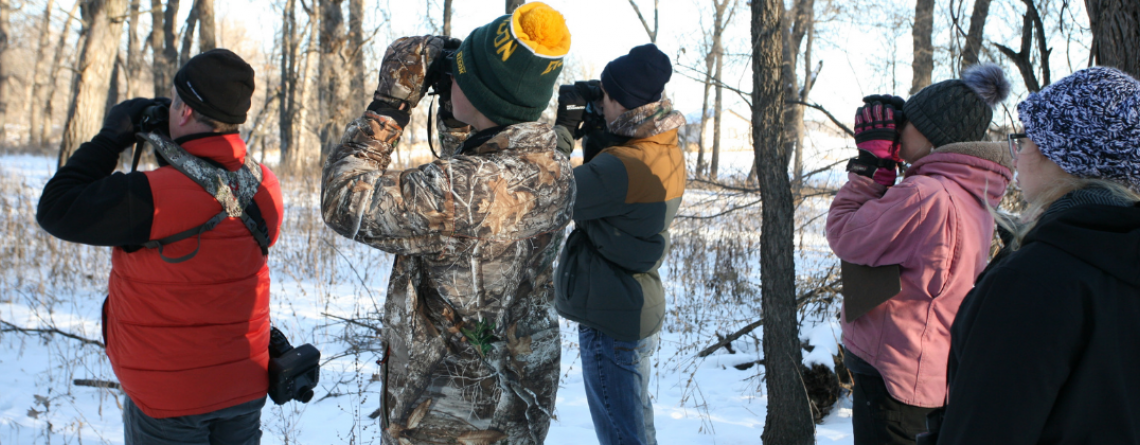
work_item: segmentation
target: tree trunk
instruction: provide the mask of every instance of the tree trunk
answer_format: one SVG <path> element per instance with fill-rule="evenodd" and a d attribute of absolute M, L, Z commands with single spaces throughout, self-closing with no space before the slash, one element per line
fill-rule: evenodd
<path fill-rule="evenodd" d="M 796 68 L 799 60 L 799 49 L 814 20 L 814 0 L 797 0 L 793 5 L 787 16 L 790 23 L 782 30 L 783 41 L 781 74 L 783 78 L 784 92 L 784 152 L 794 154 L 796 159 L 794 177 L 797 188 L 802 178 L 802 156 L 799 152 L 801 145 L 801 135 L 804 115 L 803 106 L 792 103 L 802 100 Z M 806 69 L 810 72 L 810 62 L 806 62 Z"/>
<path fill-rule="evenodd" d="M 914 24 L 912 31 L 913 40 L 912 85 L 910 92 L 911 96 L 931 84 L 933 67 L 933 48 L 932 44 L 934 0 L 916 0 Z"/>
<path fill-rule="evenodd" d="M 37 147 L 42 146 L 43 142 L 40 138 L 41 134 L 38 130 L 40 126 L 39 120 L 44 106 L 42 98 L 43 79 L 41 74 L 50 43 L 51 27 L 51 11 L 54 6 L 54 0 L 47 0 L 39 29 L 39 36 L 37 46 L 37 55 L 33 68 L 31 80 L 28 84 L 27 98 L 25 108 L 29 124 L 27 141 L 30 146 Z"/>
<path fill-rule="evenodd" d="M 195 9 L 197 14 L 199 33 L 199 52 L 204 52 L 216 48 L 216 28 L 214 10 L 214 0 L 197 0 Z"/>
<path fill-rule="evenodd" d="M 191 56 L 191 51 L 198 19 L 198 9 L 197 4 L 203 0 L 196 0 L 187 17 L 185 27 L 182 36 L 181 48 L 178 61 L 174 73 L 184 64 L 188 61 Z M 173 72 L 172 77 L 173 80 Z"/>
<path fill-rule="evenodd" d="M 80 144 L 93 136 L 100 128 L 108 92 L 107 87 L 122 33 L 122 18 L 126 13 L 126 0 L 91 0 L 83 5 L 82 16 L 86 24 L 85 39 L 73 83 L 73 99 L 69 109 L 67 122 L 65 126 L 58 160 L 58 164 L 61 168 Z"/>
<path fill-rule="evenodd" d="M 166 83 L 165 71 L 165 59 L 163 53 L 164 31 L 163 23 L 162 4 L 162 0 L 150 0 L 151 32 L 148 37 L 149 45 L 151 49 L 152 61 L 152 76 L 153 97 L 164 97 L 168 95 L 166 91 L 169 87 Z"/>
<path fill-rule="evenodd" d="M 122 93 L 121 83 L 119 80 L 124 62 L 122 58 L 121 51 L 116 50 L 115 60 L 109 80 L 108 89 L 104 107 L 104 114 L 120 101 L 120 97 Z"/>
<path fill-rule="evenodd" d="M 73 5 L 66 18 L 60 32 L 59 41 L 54 51 L 52 65 L 49 72 L 49 78 L 46 84 L 48 89 L 38 129 L 38 139 L 44 144 L 48 143 L 46 139 L 50 136 L 54 113 L 54 104 L 58 83 L 58 75 L 61 69 L 62 58 L 65 52 L 67 37 L 70 33 L 71 23 L 77 13 L 81 0 L 77 0 Z M 76 46 L 84 40 L 81 36 Z"/>
<path fill-rule="evenodd" d="M 715 56 L 710 49 L 710 53 L 706 55 L 706 67 L 702 106 L 701 110 L 700 129 L 698 133 L 698 154 L 696 168 L 696 177 L 703 177 L 705 173 L 705 162 L 704 158 L 705 138 L 709 113 L 708 108 L 710 89 L 712 82 L 713 67 L 715 62 Z"/>
<path fill-rule="evenodd" d="M 13 75 L 12 63 L 13 63 L 9 48 L 9 18 L 11 5 L 9 4 L 9 0 L 0 0 L 0 145 L 6 145 L 6 132 L 5 128 L 8 120 L 8 103 L 10 99 L 11 79 Z"/>
<path fill-rule="evenodd" d="M 140 0 L 130 0 L 129 10 L 128 43 L 125 68 L 126 68 L 125 78 L 126 86 L 125 96 L 128 98 L 133 98 L 142 96 L 142 88 L 140 80 L 142 60 L 141 47 L 141 42 L 138 36 L 140 13 Z"/>
<path fill-rule="evenodd" d="M 714 0 L 715 12 L 713 34 L 713 45 L 712 52 L 715 56 L 715 73 L 713 77 L 715 84 L 713 143 L 709 169 L 709 178 L 716 181 L 718 174 L 720 143 L 720 136 L 723 107 L 723 84 L 722 77 L 724 52 L 723 41 L 723 34 L 728 25 L 735 10 L 737 0 L 732 0 L 732 8 L 728 10 L 729 0 L 722 0 L 718 2 Z"/>
<path fill-rule="evenodd" d="M 782 27 L 787 25 L 782 18 L 784 7 L 781 0 L 751 0 L 751 30 L 753 58 L 752 128 L 756 163 L 762 196 L 761 269 L 762 310 L 765 324 L 762 346 L 765 362 L 765 381 L 768 399 L 765 427 L 761 437 L 764 444 L 809 445 L 814 443 L 813 417 L 800 374 L 802 355 L 799 341 L 795 302 L 794 210 L 787 170 L 789 157 L 782 142 L 784 113 L 782 76 L 783 48 Z"/>
<path fill-rule="evenodd" d="M 505 4 L 505 8 L 506 14 L 513 14 L 514 10 L 525 3 L 525 0 L 506 0 Z"/>
<path fill-rule="evenodd" d="M 451 36 L 451 28 L 452 10 L 452 6 L 453 0 L 444 0 L 443 12 L 442 35 L 447 36 Z"/>
<path fill-rule="evenodd" d="M 1140 79 L 1140 4 L 1135 0 L 1085 0 L 1086 8 L 1088 12 L 1093 39 L 1092 55 L 1098 65 L 1116 67 Z"/>
<path fill-rule="evenodd" d="M 978 63 L 984 35 L 984 26 L 986 21 L 991 0 L 976 0 L 971 18 L 969 29 L 965 45 L 963 49 L 961 68 L 963 69 Z"/>
<path fill-rule="evenodd" d="M 164 59 L 162 69 L 163 84 L 158 84 L 156 79 L 156 85 L 163 93 L 164 97 L 173 85 L 173 78 L 179 67 L 180 69 L 178 47 L 177 49 L 178 36 L 175 30 L 175 24 L 179 7 L 179 0 L 167 0 L 167 4 L 163 19 Z"/>
<path fill-rule="evenodd" d="M 349 27 L 347 43 L 349 58 L 352 68 L 352 73 L 348 99 L 350 114 L 358 112 L 367 105 L 365 98 L 371 98 L 370 91 L 365 88 L 365 80 L 363 27 L 364 15 L 364 0 L 349 0 Z M 450 12 L 445 15 L 445 26 L 449 26 Z M 451 0 L 446 0 L 445 7 L 450 11 Z"/>
<path fill-rule="evenodd" d="M 285 0 L 283 13 L 280 76 L 282 84 L 279 117 L 279 136 L 281 140 L 280 150 L 283 164 L 289 164 L 285 161 L 294 155 L 295 145 L 293 128 L 296 105 L 296 86 L 297 74 L 296 59 L 297 55 L 296 0 Z"/>
<path fill-rule="evenodd" d="M 320 49 L 319 64 L 319 95 L 320 124 L 319 131 L 322 161 L 328 152 L 338 144 L 344 127 L 349 122 L 348 97 L 348 81 L 353 77 L 351 71 L 353 65 L 344 63 L 349 57 L 346 51 L 346 37 L 342 9 L 342 0 L 319 0 L 320 21 L 319 40 Z"/>

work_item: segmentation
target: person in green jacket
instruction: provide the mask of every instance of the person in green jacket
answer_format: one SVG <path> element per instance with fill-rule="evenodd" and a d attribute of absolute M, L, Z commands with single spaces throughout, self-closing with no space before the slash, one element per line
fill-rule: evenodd
<path fill-rule="evenodd" d="M 664 288 L 658 272 L 670 243 L 668 230 L 678 209 L 686 183 L 686 170 L 676 131 L 686 121 L 661 94 L 672 73 L 671 61 L 654 44 L 635 47 L 628 54 L 608 63 L 601 76 L 602 108 L 606 120 L 605 139 L 614 143 L 573 171 L 578 192 L 573 209 L 574 231 L 569 235 L 555 274 L 556 309 L 562 317 L 578 322 L 585 389 L 600 444 L 656 444 L 652 408 L 648 393 L 649 375 L 665 312 Z M 576 125 L 564 115 L 555 130 L 561 134 L 574 134 Z M 574 110 L 584 104 L 567 105 L 579 97 L 560 94 L 560 110 Z M 572 138 L 560 137 L 560 150 L 569 151 Z"/>

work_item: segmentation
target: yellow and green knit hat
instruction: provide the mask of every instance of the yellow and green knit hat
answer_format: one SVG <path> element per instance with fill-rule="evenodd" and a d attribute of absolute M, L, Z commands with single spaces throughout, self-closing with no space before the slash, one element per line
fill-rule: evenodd
<path fill-rule="evenodd" d="M 496 124 L 505 125 L 536 121 L 547 106 L 563 64 L 563 58 L 569 50 L 571 38 L 563 17 L 559 12 L 542 2 L 531 2 L 518 7 L 512 14 L 499 17 L 490 23 L 474 30 L 462 43 L 454 58 L 452 69 L 455 81 L 475 108 Z"/>

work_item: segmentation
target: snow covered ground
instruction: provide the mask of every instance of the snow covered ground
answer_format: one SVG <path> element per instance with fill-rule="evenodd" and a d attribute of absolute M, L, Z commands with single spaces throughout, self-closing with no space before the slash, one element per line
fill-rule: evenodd
<path fill-rule="evenodd" d="M 322 351 L 323 361 L 320 387 L 312 403 L 267 406 L 262 415 L 265 444 L 379 444 L 378 423 L 368 417 L 378 406 L 377 341 L 368 328 L 341 321 L 345 317 L 369 321 L 384 298 L 392 256 L 343 239 L 324 228 L 317 210 L 316 185 L 311 183 L 287 188 L 285 232 L 271 255 L 274 323 L 288 334 L 295 345 L 311 342 Z M 671 297 L 671 317 L 663 334 L 653 383 L 658 441 L 663 444 L 757 444 L 762 430 L 767 407 L 760 365 L 741 371 L 733 366 L 762 358 L 758 350 L 760 330 L 734 343 L 735 355 L 722 349 L 707 358 L 696 358 L 695 352 L 715 340 L 712 334 L 748 324 L 759 312 L 757 288 L 759 268 L 754 257 L 735 258 L 717 249 L 705 249 L 704 265 L 668 265 L 662 269 Z M 55 328 L 89 339 L 100 339 L 99 310 L 105 294 L 110 258 L 107 248 L 82 247 L 53 240 L 34 225 L 34 209 L 43 185 L 53 171 L 54 159 L 28 156 L 4 156 L 0 158 L 0 242 L 0 320 L 20 327 Z M 101 348 L 59 336 L 0 333 L 0 444 L 122 443 L 121 394 L 116 390 L 76 386 L 73 379 L 116 380 Z M 575 324 L 563 321 L 562 378 L 548 444 L 580 444 L 596 442 L 583 388 Z M 830 365 L 839 332 L 838 324 L 825 318 L 805 324 L 801 336 L 816 347 L 803 361 Z M 820 444 L 852 444 L 849 398 L 841 398 L 838 406 L 815 431 Z M 816 219 L 797 241 L 801 273 L 827 264 L 826 242 L 817 234 L 823 219 Z M 710 227 L 740 246 L 756 246 L 755 225 Z M 731 171 L 746 172 L 751 152 L 726 152 L 721 160 Z M 737 290 L 722 290 L 723 263 L 732 265 Z M 805 200 L 805 214 L 826 209 L 826 200 Z M 832 163 L 830 155 L 811 159 L 811 166 Z M 695 269 L 708 272 L 698 282 L 690 276 Z M 700 250 L 689 237 L 685 248 Z M 682 258 L 672 254 L 669 261 L 680 262 Z"/>

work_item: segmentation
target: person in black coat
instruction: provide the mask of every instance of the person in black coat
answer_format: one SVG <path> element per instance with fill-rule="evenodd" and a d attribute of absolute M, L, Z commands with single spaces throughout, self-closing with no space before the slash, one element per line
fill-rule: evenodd
<path fill-rule="evenodd" d="M 1077 72 L 1027 98 L 1017 109 L 1026 133 L 1009 135 L 1020 187 L 1030 205 L 1020 221 L 1007 221 L 1004 225 L 1013 235 L 1013 251 L 985 269 L 973 291 L 965 298 L 951 329 L 948 402 L 937 437 L 937 444 L 1140 444 L 1140 196 L 1135 191 L 1140 188 L 1140 82 L 1117 69 L 1096 67 Z"/>

